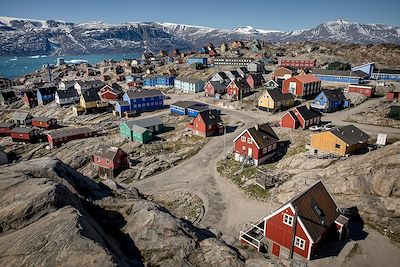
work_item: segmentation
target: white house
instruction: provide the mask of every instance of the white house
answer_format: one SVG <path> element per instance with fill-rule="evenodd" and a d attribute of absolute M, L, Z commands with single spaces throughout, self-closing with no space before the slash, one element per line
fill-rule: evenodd
<path fill-rule="evenodd" d="M 72 104 L 76 103 L 80 101 L 80 98 L 78 94 L 76 89 L 72 88 L 65 90 L 57 90 L 55 94 L 55 101 L 58 106 L 69 105 L 67 104 Z"/>
<path fill-rule="evenodd" d="M 175 88 L 180 90 L 185 93 L 197 93 L 205 90 L 204 89 L 205 82 L 201 80 L 197 80 L 181 78 L 176 78 L 174 84 L 174 86 Z"/>

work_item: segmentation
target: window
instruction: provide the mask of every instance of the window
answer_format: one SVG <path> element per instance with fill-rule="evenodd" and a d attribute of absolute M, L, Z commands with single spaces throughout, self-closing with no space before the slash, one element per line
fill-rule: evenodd
<path fill-rule="evenodd" d="M 284 224 L 291 226 L 293 226 L 293 216 L 287 215 L 289 214 L 284 214 L 283 221 Z"/>
<path fill-rule="evenodd" d="M 335 144 L 335 148 L 339 149 L 340 148 L 340 144 Z"/>
<path fill-rule="evenodd" d="M 264 147 L 263 150 L 263 154 L 265 154 L 269 151 L 267 151 L 267 147 Z"/>
<path fill-rule="evenodd" d="M 246 142 L 246 137 L 244 136 L 242 136 L 241 139 L 242 142 Z"/>
<path fill-rule="evenodd" d="M 296 236 L 295 239 L 295 243 L 294 245 L 299 248 L 303 250 L 304 250 L 305 246 L 305 240 L 302 239 Z"/>
<path fill-rule="evenodd" d="M 106 160 L 106 164 L 108 165 L 110 163 L 109 160 Z"/>
<path fill-rule="evenodd" d="M 248 144 L 252 144 L 252 139 L 250 138 L 248 138 L 247 141 Z"/>
<path fill-rule="evenodd" d="M 97 157 L 97 161 L 100 162 L 100 157 Z"/>

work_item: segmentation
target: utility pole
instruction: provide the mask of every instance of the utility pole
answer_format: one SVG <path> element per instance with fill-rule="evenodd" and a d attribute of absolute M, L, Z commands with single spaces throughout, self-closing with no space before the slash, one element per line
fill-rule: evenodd
<path fill-rule="evenodd" d="M 226 157 L 226 125 L 223 125 L 224 129 L 224 160 Z"/>
<path fill-rule="evenodd" d="M 296 231 L 297 221 L 297 214 L 298 210 L 296 206 L 295 205 L 294 210 L 293 222 L 292 231 L 291 246 L 290 248 L 289 259 L 293 259 L 294 248 L 295 244 Z"/>

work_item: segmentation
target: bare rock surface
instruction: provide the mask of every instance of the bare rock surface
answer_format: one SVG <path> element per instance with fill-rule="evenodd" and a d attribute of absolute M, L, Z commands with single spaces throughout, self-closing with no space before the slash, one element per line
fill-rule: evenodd
<path fill-rule="evenodd" d="M 245 266 L 245 261 L 237 249 L 228 245 L 209 230 L 197 228 L 187 221 L 177 218 L 166 209 L 146 199 L 134 188 L 128 185 L 121 185 L 112 181 L 98 183 L 79 173 L 59 160 L 48 158 L 41 158 L 10 165 L 0 168 L 0 266 L 75 266 L 79 265 L 90 266 Z"/>

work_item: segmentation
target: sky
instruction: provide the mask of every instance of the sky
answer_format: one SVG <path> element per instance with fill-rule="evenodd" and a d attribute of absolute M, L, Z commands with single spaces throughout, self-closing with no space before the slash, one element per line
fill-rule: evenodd
<path fill-rule="evenodd" d="M 264 0 L 200 0 L 196 1 L 190 0 L 143 0 L 139 1 L 135 0 L 61 0 L 0 0 L 0 16 L 40 19 L 52 19 L 78 23 L 80 22 L 101 21 L 112 24 L 127 22 L 148 22 L 152 21 L 177 23 L 204 26 L 215 28 L 232 29 L 236 27 L 249 25 L 259 29 L 287 31 L 301 29 L 308 29 L 318 25 L 323 22 L 335 20 L 339 18 L 362 23 L 383 23 L 396 26 L 400 26 L 400 0 L 331 0 L 327 1 L 293 0 L 276 1 Z"/>

